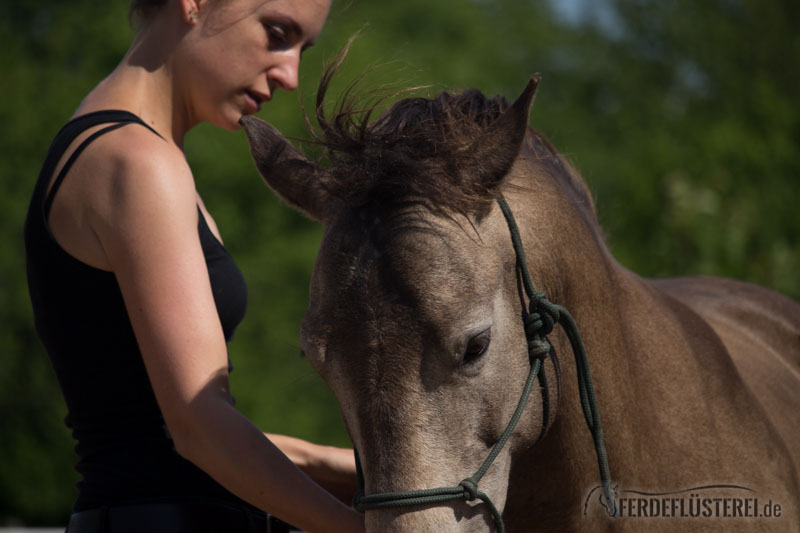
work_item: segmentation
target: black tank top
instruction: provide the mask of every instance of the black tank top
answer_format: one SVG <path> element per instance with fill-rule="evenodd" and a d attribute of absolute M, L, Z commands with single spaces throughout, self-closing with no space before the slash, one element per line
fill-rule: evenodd
<path fill-rule="evenodd" d="M 51 145 L 34 190 L 24 228 L 28 282 L 36 329 L 50 358 L 68 408 L 66 422 L 76 440 L 77 470 L 82 476 L 75 511 L 122 503 L 187 500 L 204 501 L 222 500 L 229 503 L 245 504 L 202 471 L 178 455 L 168 434 L 151 386 L 114 273 L 93 268 L 70 255 L 54 239 L 47 221 L 54 196 L 73 163 L 88 144 L 101 135 L 116 128 L 140 124 L 154 131 L 135 115 L 124 111 L 101 111 L 74 118 L 61 129 Z M 211 232 L 200 211 L 198 229 L 217 309 L 226 339 L 230 340 L 246 309 L 247 297 L 244 278 L 231 257 Z M 67 148 L 81 132 L 98 125 L 111 123 L 89 136 L 73 153 L 47 192 L 55 168 Z"/>

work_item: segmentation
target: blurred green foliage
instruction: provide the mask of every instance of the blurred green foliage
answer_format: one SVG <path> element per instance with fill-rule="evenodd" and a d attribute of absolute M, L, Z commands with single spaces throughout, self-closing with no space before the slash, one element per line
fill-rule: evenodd
<path fill-rule="evenodd" d="M 336 2 L 319 44 L 304 54 L 301 76 L 302 100 L 310 110 L 321 69 L 354 31 L 362 32 L 329 95 L 337 95 L 359 72 L 370 71 L 365 88 L 390 83 L 399 86 L 429 85 L 425 92 L 472 87 L 514 98 L 534 71 L 543 75 L 531 122 L 578 166 L 592 190 L 615 257 L 628 267 L 646 276 L 702 274 L 735 277 L 768 286 L 800 299 L 800 151 L 800 34 L 793 26 L 800 18 L 800 4 L 789 0 L 671 0 L 543 1 L 527 0 L 408 0 L 396 3 L 352 0 Z M 0 428 L 0 523 L 64 524 L 74 497 L 73 443 L 62 421 L 66 411 L 52 371 L 33 329 L 24 271 L 22 224 L 29 195 L 50 140 L 84 95 L 117 64 L 132 36 L 125 0 L 11 1 L 0 4 L 0 95 L 0 147 Z M 258 180 L 243 136 L 200 126 L 187 137 L 186 150 L 201 193 L 249 282 L 250 310 L 229 349 L 237 369 L 231 377 L 239 408 L 265 431 L 284 432 L 317 441 L 348 445 L 333 396 L 298 353 L 297 331 L 307 300 L 307 285 L 322 230 L 281 204 Z M 297 94 L 279 94 L 261 114 L 289 136 L 307 137 Z"/>

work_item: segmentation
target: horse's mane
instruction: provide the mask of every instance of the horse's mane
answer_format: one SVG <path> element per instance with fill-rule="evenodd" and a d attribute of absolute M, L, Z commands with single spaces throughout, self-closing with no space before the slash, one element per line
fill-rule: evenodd
<path fill-rule="evenodd" d="M 323 146 L 330 163 L 330 179 L 324 183 L 329 193 L 341 199 L 350 207 L 372 206 L 380 210 L 416 204 L 422 205 L 433 212 L 449 215 L 456 213 L 481 219 L 488 212 L 497 193 L 483 186 L 474 169 L 464 168 L 465 154 L 473 143 L 511 104 L 501 94 L 489 99 L 478 90 L 470 89 L 457 93 L 441 92 L 433 98 L 411 97 L 399 100 L 372 121 L 372 116 L 384 100 L 415 89 L 402 90 L 386 95 L 375 96 L 365 108 L 359 109 L 352 85 L 337 104 L 331 118 L 326 116 L 323 104 L 329 84 L 341 61 L 342 56 L 327 67 L 318 87 L 316 117 L 322 132 L 316 135 L 316 141 Z M 536 158 L 567 178 L 570 185 L 574 187 L 574 171 L 543 136 L 531 128 L 533 146 Z M 592 211 L 594 205 L 582 183 L 578 192 L 585 194 Z"/>

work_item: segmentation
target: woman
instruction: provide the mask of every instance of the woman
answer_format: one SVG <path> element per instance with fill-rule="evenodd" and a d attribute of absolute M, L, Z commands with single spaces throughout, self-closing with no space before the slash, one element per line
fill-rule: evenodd
<path fill-rule="evenodd" d="M 229 392 L 226 342 L 245 312 L 246 291 L 241 273 L 222 246 L 216 227 L 199 197 L 182 149 L 186 132 L 205 120 L 232 131 L 243 114 L 255 113 L 277 89 L 295 90 L 301 51 L 315 42 L 327 16 L 330 0 L 132 0 L 132 12 L 140 16 L 139 32 L 119 66 L 89 94 L 53 142 L 33 195 L 25 230 L 29 285 L 38 331 L 53 362 L 69 411 L 67 421 L 77 441 L 79 494 L 68 532 L 144 532 L 265 531 L 265 511 L 309 531 L 362 531 L 363 518 L 324 490 L 293 464 L 276 444 L 323 483 L 354 477 L 352 453 L 275 435 L 274 444 L 233 407 Z"/>

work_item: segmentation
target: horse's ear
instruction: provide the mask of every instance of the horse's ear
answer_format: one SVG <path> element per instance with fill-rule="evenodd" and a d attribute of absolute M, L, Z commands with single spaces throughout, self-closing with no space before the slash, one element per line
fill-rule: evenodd
<path fill-rule="evenodd" d="M 244 116 L 239 120 L 247 136 L 252 156 L 259 172 L 266 183 L 280 198 L 312 219 L 321 222 L 328 195 L 322 185 L 327 175 L 327 171 L 309 159 L 301 152 L 292 146 L 279 131 L 268 123 L 254 116 Z"/>
<path fill-rule="evenodd" d="M 478 172 L 483 186 L 489 190 L 493 190 L 502 180 L 511 168 L 518 155 L 527 130 L 530 110 L 540 78 L 539 74 L 533 75 L 522 93 L 512 105 L 489 126 L 486 131 L 477 138 L 469 148 L 468 155 L 470 167 Z"/>

